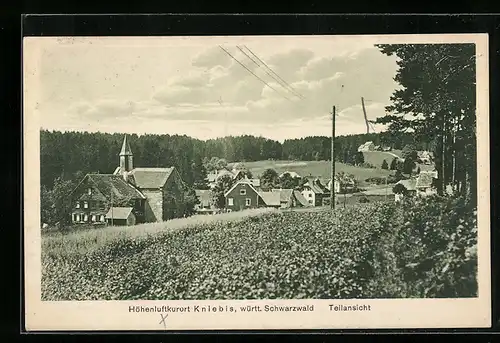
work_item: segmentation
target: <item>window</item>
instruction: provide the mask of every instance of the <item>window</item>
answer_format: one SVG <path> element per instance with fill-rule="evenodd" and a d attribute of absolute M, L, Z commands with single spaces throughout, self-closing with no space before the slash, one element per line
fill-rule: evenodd
<path fill-rule="evenodd" d="M 75 214 L 73 214 L 73 219 L 72 217 L 74 223 L 75 222 L 77 221 L 77 215 Z"/>
<path fill-rule="evenodd" d="M 234 205 L 233 198 L 228 198 L 228 206 L 233 206 Z"/>
<path fill-rule="evenodd" d="M 251 199 L 250 198 L 246 198 L 246 203 L 245 201 L 246 206 L 250 206 L 251 204 Z"/>
<path fill-rule="evenodd" d="M 246 189 L 240 189 L 240 195 L 246 195 Z"/>
<path fill-rule="evenodd" d="M 83 217 L 83 221 L 86 222 L 88 221 L 88 216 L 86 213 Z"/>
<path fill-rule="evenodd" d="M 88 195 L 91 195 L 92 193 L 92 189 L 90 188 L 88 188 Z"/>
<path fill-rule="evenodd" d="M 76 206 L 74 207 L 79 208 L 80 208 L 80 202 L 76 202 Z"/>
<path fill-rule="evenodd" d="M 75 220 L 77 222 L 81 221 L 80 220 L 80 216 L 81 215 L 77 214 Z"/>
<path fill-rule="evenodd" d="M 92 215 L 91 220 L 93 222 L 97 221 L 96 220 L 96 215 Z"/>
<path fill-rule="evenodd" d="M 105 221 L 105 216 L 103 215 L 100 216 L 100 221 L 103 222 Z"/>
<path fill-rule="evenodd" d="M 312 198 L 312 194 L 310 192 L 308 195 L 309 198 Z"/>
<path fill-rule="evenodd" d="M 88 208 L 88 202 L 86 201 L 84 201 L 84 208 Z"/>
<path fill-rule="evenodd" d="M 308 204 L 313 204 L 313 201 L 311 200 L 307 201 L 310 203 Z"/>

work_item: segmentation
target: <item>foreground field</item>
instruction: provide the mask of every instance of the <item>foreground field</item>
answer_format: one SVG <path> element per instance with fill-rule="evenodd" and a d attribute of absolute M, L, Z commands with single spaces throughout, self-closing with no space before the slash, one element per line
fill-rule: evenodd
<path fill-rule="evenodd" d="M 331 212 L 272 212 L 231 221 L 215 221 L 210 223 L 196 224 L 177 230 L 157 231 L 153 234 L 130 236 L 115 235 L 104 244 L 85 239 L 86 245 L 75 248 L 75 236 L 46 237 L 42 243 L 42 300 L 186 299 L 345 298 L 442 297 L 476 296 L 476 261 L 474 252 L 476 232 L 475 213 L 460 201 L 427 200 L 428 203 L 395 205 L 391 203 L 348 207 Z M 457 211 L 449 211 L 450 206 Z"/>

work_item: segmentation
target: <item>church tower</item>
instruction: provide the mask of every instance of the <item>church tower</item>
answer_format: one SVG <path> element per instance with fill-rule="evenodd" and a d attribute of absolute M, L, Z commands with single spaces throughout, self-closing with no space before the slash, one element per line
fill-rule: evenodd
<path fill-rule="evenodd" d="M 126 174 L 132 170 L 133 168 L 133 156 L 129 143 L 127 139 L 127 135 L 125 135 L 122 146 L 120 154 L 119 153 L 120 159 L 120 170 L 125 179 L 126 178 Z"/>

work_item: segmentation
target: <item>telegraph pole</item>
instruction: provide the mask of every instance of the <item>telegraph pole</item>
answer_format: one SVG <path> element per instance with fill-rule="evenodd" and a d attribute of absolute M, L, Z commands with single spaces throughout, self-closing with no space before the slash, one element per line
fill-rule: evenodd
<path fill-rule="evenodd" d="M 362 98 L 361 96 L 362 111 L 363 110 L 364 117 L 367 131 L 367 134 L 369 134 L 369 123 L 367 117 L 365 105 L 363 96 Z"/>
<path fill-rule="evenodd" d="M 332 126 L 331 147 L 331 187 L 330 191 L 331 191 L 330 197 L 331 209 L 334 210 L 335 208 L 335 197 L 334 193 L 335 185 L 335 146 L 334 142 L 335 136 L 335 120 L 336 110 L 335 106 L 333 106 L 332 113 Z"/>
<path fill-rule="evenodd" d="M 113 226 L 113 218 L 114 220 L 113 216 L 114 218 L 113 211 L 113 192 L 112 189 L 110 195 L 111 193 L 111 226 Z"/>

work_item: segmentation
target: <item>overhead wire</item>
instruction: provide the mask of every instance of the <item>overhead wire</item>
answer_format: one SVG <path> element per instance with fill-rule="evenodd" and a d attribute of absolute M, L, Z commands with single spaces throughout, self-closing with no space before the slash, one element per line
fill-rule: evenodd
<path fill-rule="evenodd" d="M 258 76 L 245 65 L 237 59 L 234 56 L 221 46 L 219 46 L 221 49 L 233 59 L 245 69 L 255 77 L 258 79 L 271 89 L 289 101 L 293 102 L 291 99 L 286 96 L 282 94 L 277 90 L 273 87 L 271 86 L 264 80 Z"/>
<path fill-rule="evenodd" d="M 305 97 L 299 93 L 294 90 L 291 86 L 276 73 L 261 59 L 247 47 L 243 46 L 252 56 L 260 62 L 260 64 L 257 62 L 250 56 L 239 46 L 236 47 L 248 58 L 256 65 L 259 67 L 263 66 L 266 73 L 268 75 L 281 85 L 284 89 L 292 93 L 296 96 L 301 99 L 305 99 Z M 274 74 L 275 76 L 271 75 Z"/>

